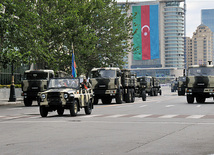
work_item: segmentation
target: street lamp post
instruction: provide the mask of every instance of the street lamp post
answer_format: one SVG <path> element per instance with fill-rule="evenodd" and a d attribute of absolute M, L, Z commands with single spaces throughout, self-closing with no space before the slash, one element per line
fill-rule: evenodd
<path fill-rule="evenodd" d="M 8 103 L 9 102 L 15 102 L 16 100 L 15 92 L 14 79 L 14 72 L 13 61 L 11 65 L 11 69 L 12 79 L 10 89 L 10 95 Z"/>

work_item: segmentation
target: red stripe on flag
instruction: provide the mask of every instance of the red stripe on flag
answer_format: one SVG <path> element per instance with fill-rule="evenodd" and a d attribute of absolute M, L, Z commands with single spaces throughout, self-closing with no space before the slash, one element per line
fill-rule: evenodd
<path fill-rule="evenodd" d="M 141 29 L 142 45 L 142 60 L 146 60 L 151 59 L 150 48 L 150 6 L 148 5 L 144 5 L 146 6 L 141 6 Z"/>

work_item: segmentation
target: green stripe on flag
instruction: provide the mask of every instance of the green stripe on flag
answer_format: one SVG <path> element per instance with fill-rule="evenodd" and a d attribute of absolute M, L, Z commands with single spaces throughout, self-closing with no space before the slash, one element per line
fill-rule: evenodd
<path fill-rule="evenodd" d="M 133 33 L 137 28 L 137 31 L 135 35 L 134 34 L 133 38 L 134 50 L 135 48 L 133 55 L 133 59 L 136 60 L 142 60 L 142 46 L 141 31 L 141 6 L 133 6 L 132 8 L 132 12 L 134 15 L 136 11 L 137 13 L 137 14 L 135 18 L 133 20 Z"/>

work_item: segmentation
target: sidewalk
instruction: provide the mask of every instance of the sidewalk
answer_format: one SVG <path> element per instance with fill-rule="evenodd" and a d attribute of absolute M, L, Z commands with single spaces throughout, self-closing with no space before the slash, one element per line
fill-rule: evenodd
<path fill-rule="evenodd" d="M 0 105 L 16 104 L 21 104 L 21 101 L 23 104 L 23 97 L 21 96 L 21 92 L 22 92 L 20 88 L 15 88 L 15 90 L 16 102 L 7 102 L 9 101 L 10 93 L 10 88 L 1 88 L 0 91 Z"/>
<path fill-rule="evenodd" d="M 9 97 L 8 99 L 0 99 L 0 105 L 8 105 L 19 104 L 23 103 L 23 98 L 16 98 L 16 101 L 14 102 L 7 102 L 9 101 Z"/>

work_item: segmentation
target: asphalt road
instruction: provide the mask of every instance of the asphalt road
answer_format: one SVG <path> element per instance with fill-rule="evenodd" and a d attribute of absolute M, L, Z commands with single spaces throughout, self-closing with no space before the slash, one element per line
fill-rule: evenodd
<path fill-rule="evenodd" d="M 71 117 L 67 109 L 63 117 L 59 117 L 56 112 L 49 113 L 48 118 L 42 118 L 39 113 L 39 107 L 35 104 L 31 107 L 24 107 L 23 102 L 16 104 L 0 105 L 0 154 L 7 155 L 36 155 L 40 154 L 49 155 L 124 155 L 210 155 L 214 154 L 214 101 L 210 98 L 203 104 L 196 103 L 194 104 L 187 104 L 185 96 L 179 96 L 175 93 L 171 93 L 169 87 L 163 87 L 163 96 L 147 97 L 147 101 L 143 101 L 138 97 L 134 103 L 113 104 L 105 105 L 101 104 L 95 105 L 94 109 L 91 115 L 85 115 L 83 109 L 79 112 L 77 117 Z"/>

